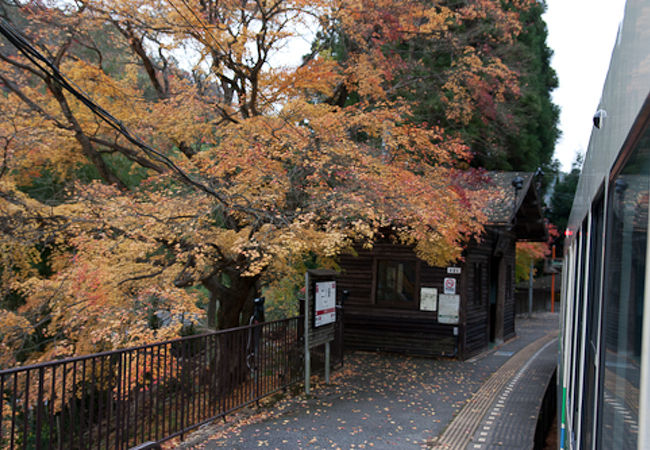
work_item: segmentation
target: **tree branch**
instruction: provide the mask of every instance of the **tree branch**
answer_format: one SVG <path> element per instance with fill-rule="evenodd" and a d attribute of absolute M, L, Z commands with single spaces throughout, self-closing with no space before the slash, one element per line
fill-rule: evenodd
<path fill-rule="evenodd" d="M 116 142 L 111 142 L 101 138 L 93 136 L 87 136 L 90 141 L 103 146 L 109 148 L 122 154 L 131 160 L 137 163 L 143 167 L 151 169 L 159 173 L 163 173 L 166 171 L 163 167 L 140 155 L 134 150 L 120 145 Z"/>
<path fill-rule="evenodd" d="M 72 130 L 74 128 L 71 126 L 67 126 L 60 122 L 55 117 L 51 115 L 34 102 L 25 94 L 21 90 L 15 83 L 7 78 L 0 74 L 0 81 L 8 90 L 12 92 L 20 98 L 29 108 L 38 113 L 55 124 L 59 128 L 68 130 Z"/>

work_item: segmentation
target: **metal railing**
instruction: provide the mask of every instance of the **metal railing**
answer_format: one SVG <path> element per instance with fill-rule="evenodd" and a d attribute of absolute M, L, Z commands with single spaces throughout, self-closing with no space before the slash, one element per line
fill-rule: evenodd
<path fill-rule="evenodd" d="M 302 351 L 299 341 L 299 317 L 177 339 L 121 350 L 100 353 L 0 371 L 0 448 L 69 448 L 125 449 L 147 441 L 160 442 L 173 438 L 301 380 L 302 368 Z"/>

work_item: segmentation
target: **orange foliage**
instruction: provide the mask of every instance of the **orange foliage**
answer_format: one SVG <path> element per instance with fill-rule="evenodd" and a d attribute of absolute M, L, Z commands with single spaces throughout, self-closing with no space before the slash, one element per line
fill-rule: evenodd
<path fill-rule="evenodd" d="M 546 226 L 549 237 L 548 242 L 517 242 L 516 247 L 516 275 L 517 281 L 528 280 L 530 276 L 530 266 L 531 262 L 535 263 L 539 260 L 551 256 L 551 246 L 554 241 L 559 235 L 556 227 L 547 221 Z M 534 274 L 537 272 L 534 268 Z"/>
<path fill-rule="evenodd" d="M 30 21 L 22 30 L 42 49 L 56 55 L 55 64 L 78 86 L 159 151 L 188 177 L 179 177 L 169 166 L 139 149 L 37 70 L 5 43 L 0 43 L 0 84 L 9 95 L 0 97 L 0 144 L 6 143 L 6 170 L 0 172 L 0 212 L 4 224 L 0 236 L 3 292 L 18 291 L 26 300 L 19 310 L 0 316 L 2 355 L 13 354 L 21 345 L 19 336 L 29 336 L 36 327 L 49 342 L 32 360 L 99 351 L 178 335 L 188 324 L 205 323 L 205 312 L 195 305 L 207 299 L 189 286 L 203 285 L 209 292 L 209 301 L 238 318 L 248 293 L 291 269 L 306 254 L 331 259 L 358 241 L 370 246 L 381 228 L 392 226 L 399 241 L 414 245 L 420 258 L 440 266 L 459 258 L 466 240 L 481 233 L 485 192 L 467 189 L 463 174 L 457 167 L 471 156 L 463 142 L 437 127 L 410 124 L 407 102 L 396 95 L 391 83 L 410 63 L 405 57 L 383 50 L 385 44 L 416 37 L 445 35 L 450 25 L 488 15 L 499 15 L 492 39 L 509 40 L 518 32 L 516 16 L 487 1 L 470 2 L 459 10 L 412 1 L 325 1 L 281 0 L 272 4 L 249 1 L 128 2 L 95 0 L 64 11 L 30 3 L 15 11 Z M 481 108 L 483 91 L 496 101 L 515 89 L 515 75 L 496 59 L 480 59 L 469 46 L 456 60 L 447 82 L 448 115 L 462 121 Z M 339 27 L 354 46 L 347 60 L 333 60 L 324 51 L 298 68 L 269 68 L 271 55 L 315 16 L 323 28 Z M 64 193 L 51 206 L 27 197 L 14 188 L 35 181 L 41 168 L 51 168 L 65 183 Z M 53 273 L 45 275 L 34 270 L 36 243 L 52 250 L 48 260 Z M 337 99 L 345 89 L 361 97 L 353 105 Z M 76 175 L 81 166 L 93 168 L 93 183 Z M 196 190 L 190 178 L 210 189 Z M 0 365 L 17 363 L 9 355 Z M 189 49 L 182 64 L 175 63 Z"/>

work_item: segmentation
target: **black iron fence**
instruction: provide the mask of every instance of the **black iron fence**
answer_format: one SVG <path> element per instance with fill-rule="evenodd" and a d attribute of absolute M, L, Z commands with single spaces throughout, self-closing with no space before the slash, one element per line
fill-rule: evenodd
<path fill-rule="evenodd" d="M 162 442 L 184 433 L 301 380 L 302 368 L 302 349 L 299 332 L 300 318 L 291 318 L 131 348 L 0 371 L 0 448 L 123 449 L 148 441 Z"/>

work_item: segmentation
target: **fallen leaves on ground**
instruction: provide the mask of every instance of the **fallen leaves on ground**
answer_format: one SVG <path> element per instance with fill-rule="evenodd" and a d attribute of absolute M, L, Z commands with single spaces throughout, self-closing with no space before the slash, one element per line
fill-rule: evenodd
<path fill-rule="evenodd" d="M 328 386 L 320 377 L 312 377 L 312 393 L 308 398 L 303 392 L 274 399 L 256 408 L 228 417 L 228 422 L 204 431 L 199 438 L 188 442 L 194 448 L 226 447 L 231 448 L 267 447 L 272 448 L 326 448 L 417 447 L 433 439 L 468 400 L 488 374 L 472 364 L 446 359 L 435 360 L 379 353 L 356 352 L 346 356 L 344 367 L 332 373 L 331 382 Z"/>

